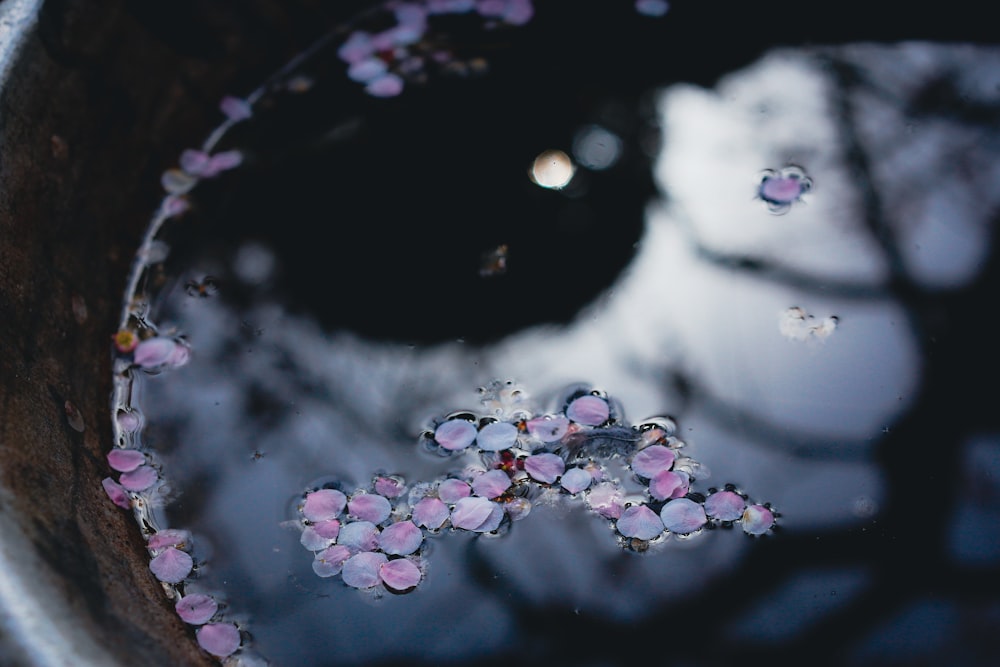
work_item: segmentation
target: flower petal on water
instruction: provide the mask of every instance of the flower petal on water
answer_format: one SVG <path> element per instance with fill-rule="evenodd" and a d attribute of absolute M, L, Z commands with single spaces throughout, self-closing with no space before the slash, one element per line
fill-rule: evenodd
<path fill-rule="evenodd" d="M 451 478 L 441 481 L 438 487 L 438 496 L 444 503 L 453 504 L 462 498 L 468 497 L 471 493 L 471 489 L 468 483 L 458 479 Z"/>
<path fill-rule="evenodd" d="M 502 506 L 495 502 L 491 502 L 491 507 L 490 512 L 486 519 L 479 525 L 473 529 L 473 531 L 482 533 L 496 530 L 502 521 L 504 516 L 504 510 Z"/>
<path fill-rule="evenodd" d="M 587 502 L 589 507 L 598 514 L 609 519 L 618 519 L 621 515 L 624 508 L 624 494 L 618 486 L 609 482 L 603 482 L 593 486 L 587 494 Z"/>
<path fill-rule="evenodd" d="M 670 470 L 674 464 L 675 458 L 674 452 L 668 447 L 661 445 L 651 445 L 637 452 L 633 457 L 631 464 L 632 471 L 641 477 L 651 479 L 661 472 Z"/>
<path fill-rule="evenodd" d="M 130 491 L 139 492 L 147 489 L 153 485 L 158 479 L 158 475 L 155 469 L 146 465 L 142 465 L 132 471 L 120 475 L 119 480 L 120 484 L 126 489 Z"/>
<path fill-rule="evenodd" d="M 304 527 L 300 537 L 300 542 L 302 546 L 311 551 L 319 551 L 324 549 L 331 545 L 335 538 L 330 538 L 320 535 L 314 526 L 310 525 Z"/>
<path fill-rule="evenodd" d="M 179 547 L 191 543 L 191 532 L 181 529 L 164 529 L 159 531 L 150 537 L 147 542 L 147 548 L 154 553 L 168 547 Z"/>
<path fill-rule="evenodd" d="M 495 504 L 486 498 L 476 496 L 458 499 L 451 514 L 451 522 L 454 527 L 467 530 L 475 530 L 489 518 Z"/>
<path fill-rule="evenodd" d="M 345 584 L 355 588 L 362 589 L 371 588 L 379 583 L 381 566 L 389 561 L 383 553 L 369 552 L 362 552 L 352 556 L 344 562 L 341 574 Z"/>
<path fill-rule="evenodd" d="M 233 623 L 215 623 L 203 625 L 196 632 L 197 640 L 200 646 L 207 652 L 220 658 L 229 656 L 239 648 L 241 642 L 239 630 Z"/>
<path fill-rule="evenodd" d="M 560 456 L 550 453 L 542 453 L 526 457 L 524 461 L 524 469 L 532 478 L 541 482 L 551 484 L 565 471 L 565 462 Z"/>
<path fill-rule="evenodd" d="M 425 497 L 416 503 L 412 510 L 412 521 L 418 526 L 422 526 L 431 530 L 435 530 L 443 525 L 450 515 L 450 511 L 446 504 L 440 499 L 431 497 Z"/>
<path fill-rule="evenodd" d="M 193 176 L 201 176 L 209 169 L 210 159 L 209 155 L 202 151 L 194 149 L 185 149 L 181 154 L 179 161 L 180 166 L 183 171 Z"/>
<path fill-rule="evenodd" d="M 135 364 L 145 369 L 155 368 L 164 365 L 175 354 L 178 343 L 170 337 L 157 336 L 140 341 L 133 354 L 133 360 Z"/>
<path fill-rule="evenodd" d="M 735 521 L 743 516 L 746 502 L 738 493 L 723 490 L 712 494 L 706 500 L 704 506 L 705 511 L 708 516 L 724 521 Z"/>
<path fill-rule="evenodd" d="M 572 421 L 580 424 L 592 426 L 598 426 L 606 422 L 610 415 L 610 409 L 607 401 L 597 396 L 587 395 L 576 399 L 566 408 L 566 416 Z"/>
<path fill-rule="evenodd" d="M 530 435 L 545 443 L 554 442 L 560 440 L 565 434 L 569 425 L 569 419 L 562 417 L 543 416 L 529 420 L 526 425 Z"/>
<path fill-rule="evenodd" d="M 333 545 L 322 551 L 316 553 L 312 566 L 315 573 L 321 577 L 329 577 L 340 573 L 344 563 L 352 554 L 351 550 L 347 547 L 343 545 Z"/>
<path fill-rule="evenodd" d="M 679 498 L 668 502 L 664 505 L 660 513 L 660 517 L 667 529 L 673 533 L 682 534 L 687 534 L 697 531 L 706 523 L 707 519 L 704 509 L 701 505 L 687 498 Z"/>
<path fill-rule="evenodd" d="M 378 545 L 378 529 L 373 523 L 366 521 L 355 521 L 342 525 L 337 540 L 339 544 L 348 548 L 353 552 L 361 552 L 372 551 L 376 549 Z"/>
<path fill-rule="evenodd" d="M 233 169 L 239 166 L 243 161 L 243 153 L 236 149 L 220 152 L 211 156 L 206 174 L 214 176 L 220 172 Z"/>
<path fill-rule="evenodd" d="M 498 469 L 493 469 L 475 478 L 472 483 L 472 489 L 475 495 L 490 499 L 495 498 L 503 494 L 511 485 L 509 477 L 505 471 Z"/>
<path fill-rule="evenodd" d="M 379 524 L 386 520 L 391 514 L 391 505 L 388 499 L 380 495 L 376 494 L 361 493 L 353 495 L 348 504 L 348 513 L 360 520 L 365 521 L 369 521 L 374 524 Z"/>
<path fill-rule="evenodd" d="M 185 622 L 192 625 L 201 625 L 208 622 L 215 614 L 218 609 L 218 605 L 215 599 L 209 595 L 201 594 L 189 594 L 178 600 L 175 606 L 176 613 Z"/>
<path fill-rule="evenodd" d="M 396 498 L 402 495 L 406 490 L 405 484 L 400 480 L 394 477 L 380 476 L 375 479 L 374 488 L 375 492 L 387 498 Z"/>
<path fill-rule="evenodd" d="M 252 106 L 244 99 L 227 95 L 220 102 L 220 109 L 231 121 L 239 121 L 249 119 L 252 115 Z"/>
<path fill-rule="evenodd" d="M 392 97 L 401 93 L 404 85 L 401 77 L 391 73 L 387 73 L 372 80 L 366 85 L 365 89 L 367 93 L 375 97 Z"/>
<path fill-rule="evenodd" d="M 388 561 L 380 566 L 380 576 L 385 586 L 393 590 L 402 592 L 412 588 L 420 582 L 421 577 L 421 573 L 419 569 L 411 560 L 403 558 Z"/>
<path fill-rule="evenodd" d="M 482 428 L 477 435 L 477 444 L 482 450 L 489 451 L 499 451 L 513 447 L 517 443 L 518 431 L 517 427 L 513 424 L 505 422 L 494 422 Z"/>
<path fill-rule="evenodd" d="M 477 434 L 476 426 L 471 422 L 460 419 L 452 419 L 439 425 L 435 431 L 435 439 L 442 448 L 451 451 L 456 451 L 464 449 L 473 443 Z"/>
<path fill-rule="evenodd" d="M 680 473 L 665 470 L 655 475 L 649 482 L 649 490 L 652 497 L 658 500 L 664 500 L 682 497 L 688 493 L 689 488 L 689 484 L 686 476 Z"/>
<path fill-rule="evenodd" d="M 126 489 L 117 482 L 109 477 L 102 480 L 102 485 L 105 491 L 114 504 L 124 509 L 131 509 L 131 500 L 127 493 Z"/>
<path fill-rule="evenodd" d="M 144 453 L 140 451 L 131 449 L 123 449 L 115 448 L 108 453 L 107 458 L 110 466 L 115 470 L 121 472 L 129 472 L 133 471 L 145 463 L 146 457 Z"/>
<path fill-rule="evenodd" d="M 748 534 L 753 535 L 760 535 L 766 533 L 774 525 L 774 516 L 772 511 L 766 507 L 757 504 L 748 506 L 743 513 L 742 529 Z"/>
<path fill-rule="evenodd" d="M 193 569 L 193 560 L 190 555 L 173 547 L 169 547 L 150 561 L 149 567 L 153 574 L 161 581 L 168 583 L 177 584 L 184 580 Z"/>
<path fill-rule="evenodd" d="M 390 525 L 383 529 L 378 538 L 378 545 L 384 553 L 391 555 L 408 555 L 419 549 L 423 541 L 423 533 L 412 521 L 404 520 Z"/>
<path fill-rule="evenodd" d="M 649 540 L 661 535 L 665 527 L 659 516 L 646 505 L 634 505 L 625 509 L 616 524 L 619 532 L 626 537 Z"/>
<path fill-rule="evenodd" d="M 590 486 L 593 478 L 589 472 L 579 467 L 574 467 L 564 472 L 560 481 L 561 486 L 567 490 L 570 494 L 575 494 L 585 490 Z"/>
<path fill-rule="evenodd" d="M 331 489 L 321 489 L 307 494 L 302 510 L 304 516 L 307 520 L 315 522 L 336 518 L 344 509 L 347 502 L 346 495 L 339 490 Z"/>

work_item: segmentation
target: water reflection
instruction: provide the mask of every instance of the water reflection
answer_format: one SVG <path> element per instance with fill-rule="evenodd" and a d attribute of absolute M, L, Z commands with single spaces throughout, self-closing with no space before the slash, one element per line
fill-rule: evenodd
<path fill-rule="evenodd" d="M 193 587 L 221 594 L 252 631 L 256 648 L 279 664 L 355 664 L 404 659 L 414 664 L 523 655 L 525 645 L 545 660 L 617 660 L 620 645 L 582 644 L 579 637 L 616 635 L 624 643 L 667 621 L 676 634 L 718 642 L 676 651 L 694 662 L 792 646 L 804 656 L 806 641 L 846 627 L 845 658 L 862 665 L 908 656 L 885 644 L 909 627 L 962 616 L 969 590 L 924 587 L 948 602 L 910 604 L 888 567 L 921 544 L 950 545 L 948 573 L 965 576 L 967 564 L 996 569 L 996 550 L 974 539 L 981 516 L 996 514 L 996 494 L 988 480 L 959 479 L 942 459 L 967 460 L 965 476 L 997 455 L 995 435 L 959 442 L 928 421 L 930 383 L 942 378 L 932 353 L 942 298 L 979 279 L 991 251 L 992 221 L 997 205 L 995 123 L 972 112 L 996 107 L 1000 55 L 993 50 L 910 44 L 773 52 L 709 90 L 683 84 L 664 88 L 657 105 L 664 143 L 653 168 L 660 195 L 649 203 L 634 256 L 614 282 L 569 322 L 524 328 L 482 345 L 456 341 L 419 345 L 374 340 L 327 324 L 287 302 L 284 279 L 300 258 L 257 238 L 229 238 L 237 253 L 184 254 L 156 319 L 177 325 L 193 344 L 192 363 L 169 374 L 141 379 L 137 398 L 148 419 L 143 441 L 159 453 L 173 489 L 165 520 L 196 532 L 196 556 L 207 561 Z M 714 531 L 645 555 L 620 551 L 605 522 L 557 504 L 538 508 L 509 535 L 491 540 L 455 535 L 433 541 L 427 579 L 413 595 L 377 598 L 317 578 L 287 522 L 302 491 L 334 477 L 351 487 L 366 485 L 377 470 L 416 480 L 440 477 L 448 461 L 420 454 L 415 437 L 441 410 L 475 407 L 474 388 L 495 377 L 514 377 L 540 397 L 576 381 L 595 382 L 619 399 L 631 421 L 670 411 L 694 454 L 712 471 L 711 484 L 734 483 L 772 501 L 784 513 L 782 538 L 759 545 L 734 532 Z M 756 198 L 761 169 L 804 164 L 815 187 L 779 218 Z M 821 339 L 797 340 L 781 334 L 780 317 L 792 307 L 837 316 L 837 326 Z M 943 656 L 968 639 L 946 623 L 938 636 L 899 640 Z M 469 329 L 484 328 L 516 303 L 467 310 Z M 191 296 L 184 285 L 217 275 L 219 294 Z M 891 622 L 884 635 L 869 621 L 898 613 L 928 619 Z M 959 511 L 920 504 L 941 494 L 960 499 Z M 964 105 L 939 107 L 950 93 Z M 444 298 L 428 314 L 455 305 Z M 535 291 L 534 302 L 560 296 Z M 996 612 L 996 597 L 981 602 Z"/>

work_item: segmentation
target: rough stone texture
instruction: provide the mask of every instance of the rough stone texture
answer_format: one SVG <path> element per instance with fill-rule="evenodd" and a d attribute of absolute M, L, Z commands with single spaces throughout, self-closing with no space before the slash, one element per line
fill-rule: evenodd
<path fill-rule="evenodd" d="M 148 571 L 148 557 L 131 515 L 110 503 L 99 481 L 111 472 L 103 458 L 110 444 L 110 336 L 117 324 L 127 270 L 149 216 L 159 200 L 158 175 L 172 165 L 186 143 L 199 142 L 220 118 L 215 106 L 223 94 L 246 92 L 323 28 L 325 20 L 311 2 L 89 2 L 60 0 L 44 4 L 37 27 L 0 90 L 0 516 L 25 534 L 35 553 L 27 556 L 40 577 L 55 586 L 57 606 L 47 610 L 70 620 L 125 665 L 210 665 L 216 662 L 196 647 L 191 630 L 178 619 L 159 584 Z M 66 415 L 67 400 L 79 410 L 84 430 L 74 429 Z"/>

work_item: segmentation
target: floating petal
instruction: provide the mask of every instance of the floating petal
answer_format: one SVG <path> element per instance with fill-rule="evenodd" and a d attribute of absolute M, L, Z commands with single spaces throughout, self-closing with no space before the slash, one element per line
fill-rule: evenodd
<path fill-rule="evenodd" d="M 663 522 L 652 509 L 645 505 L 635 505 L 625 509 L 616 524 L 619 532 L 626 537 L 644 540 L 650 540 L 662 534 L 664 527 Z"/>
<path fill-rule="evenodd" d="M 102 480 L 102 485 L 105 491 L 114 504 L 124 509 L 131 509 L 131 500 L 125 488 L 109 477 Z"/>
<path fill-rule="evenodd" d="M 178 343 L 171 338 L 158 336 L 142 340 L 134 351 L 133 356 L 134 363 L 144 369 L 156 368 L 165 365 L 177 351 Z"/>
<path fill-rule="evenodd" d="M 193 560 L 190 555 L 173 547 L 169 547 L 150 561 L 149 568 L 159 580 L 167 583 L 176 584 L 184 580 L 193 569 Z"/>
<path fill-rule="evenodd" d="M 471 488 L 465 481 L 452 478 L 441 481 L 438 487 L 438 496 L 444 503 L 453 504 L 463 498 L 468 497 L 471 493 Z"/>
<path fill-rule="evenodd" d="M 232 121 L 239 121 L 249 119 L 252 115 L 252 106 L 244 99 L 232 96 L 224 96 L 220 103 L 220 110 Z"/>
<path fill-rule="evenodd" d="M 333 545 L 324 550 L 317 553 L 312 566 L 315 573 L 321 577 L 329 577 L 340 573 L 344 563 L 352 554 L 351 550 L 347 547 L 343 545 Z"/>
<path fill-rule="evenodd" d="M 403 86 L 403 80 L 398 76 L 392 73 L 388 73 L 374 79 L 368 83 L 365 89 L 367 93 L 375 97 L 392 97 L 397 95 L 402 92 Z"/>
<path fill-rule="evenodd" d="M 486 498 L 476 496 L 459 499 L 456 503 L 451 515 L 451 522 L 454 527 L 467 530 L 475 530 L 490 518 L 491 513 L 495 504 Z"/>
<path fill-rule="evenodd" d="M 241 642 L 239 629 L 231 623 L 216 623 L 203 625 L 196 632 L 197 640 L 200 646 L 208 653 L 221 658 L 229 656 L 239 648 Z"/>
<path fill-rule="evenodd" d="M 210 161 L 209 155 L 202 151 L 193 149 L 186 149 L 181 154 L 179 161 L 180 166 L 183 171 L 193 176 L 201 176 L 209 169 Z"/>
<path fill-rule="evenodd" d="M 390 525 L 383 529 L 378 538 L 378 545 L 384 553 L 391 555 L 408 555 L 419 549 L 423 541 L 423 533 L 412 521 L 404 520 Z"/>
<path fill-rule="evenodd" d="M 387 498 L 396 498 L 402 495 L 406 490 L 404 483 L 400 480 L 394 477 L 380 476 L 375 479 L 374 488 L 375 492 Z"/>
<path fill-rule="evenodd" d="M 307 520 L 315 522 L 336 518 L 344 509 L 347 502 L 346 495 L 339 490 L 331 489 L 321 489 L 307 494 L 302 509 L 303 515 Z"/>
<path fill-rule="evenodd" d="M 366 521 L 356 521 L 342 525 L 337 540 L 339 544 L 348 548 L 353 552 L 361 552 L 372 551 L 376 549 L 378 544 L 378 530 L 373 523 Z"/>
<path fill-rule="evenodd" d="M 192 594 L 182 597 L 175 605 L 175 609 L 178 615 L 184 622 L 194 625 L 201 625 L 208 622 L 215 614 L 218 609 L 218 605 L 215 599 L 209 595 L 199 594 Z"/>
<path fill-rule="evenodd" d="M 349 66 L 347 73 L 349 78 L 360 83 L 367 83 L 384 74 L 387 69 L 386 63 L 378 57 L 373 56 L 353 63 Z"/>
<path fill-rule="evenodd" d="M 314 526 L 309 525 L 304 527 L 300 537 L 300 542 L 302 546 L 311 551 L 319 551 L 324 549 L 331 545 L 335 539 L 320 535 Z"/>
<path fill-rule="evenodd" d="M 730 491 L 720 491 L 710 495 L 705 501 L 704 508 L 708 516 L 724 521 L 735 521 L 743 516 L 746 503 L 744 499 L 737 493 Z"/>
<path fill-rule="evenodd" d="M 385 586 L 393 590 L 402 592 L 411 589 L 419 583 L 421 578 L 421 573 L 419 569 L 411 560 L 403 558 L 388 561 L 381 565 L 379 574 Z"/>
<path fill-rule="evenodd" d="M 108 464 L 115 470 L 121 472 L 129 472 L 133 471 L 145 463 L 146 457 L 144 453 L 137 450 L 116 448 L 111 450 L 107 456 Z"/>
<path fill-rule="evenodd" d="M 535 418 L 528 421 L 526 425 L 530 435 L 545 443 L 554 442 L 559 440 L 565 435 L 570 423 L 569 419 L 562 417 L 545 416 Z"/>
<path fill-rule="evenodd" d="M 609 519 L 618 519 L 621 515 L 624 508 L 624 494 L 618 486 L 609 482 L 605 482 L 594 485 L 587 494 L 587 503 L 590 508 L 602 516 Z"/>
<path fill-rule="evenodd" d="M 391 505 L 388 499 L 378 494 L 373 494 L 361 493 L 353 496 L 348 503 L 348 510 L 349 514 L 363 521 L 369 521 L 374 524 L 379 524 L 386 520 L 391 514 Z"/>
<path fill-rule="evenodd" d="M 425 497 L 416 503 L 412 510 L 412 521 L 418 526 L 422 526 L 431 530 L 435 530 L 441 527 L 450 515 L 450 511 L 446 504 L 440 499 L 431 497 Z"/>
<path fill-rule="evenodd" d="M 120 475 L 119 480 L 120 484 L 127 490 L 137 492 L 143 491 L 155 484 L 158 479 L 158 475 L 155 469 L 146 465 L 142 465 L 132 471 Z"/>
<path fill-rule="evenodd" d="M 543 453 L 526 457 L 524 461 L 524 469 L 532 478 L 541 482 L 550 484 L 555 482 L 558 477 L 565 471 L 565 462 L 560 456 L 550 453 Z"/>
<path fill-rule="evenodd" d="M 687 476 L 681 473 L 670 471 L 662 471 L 650 479 L 649 486 L 650 495 L 657 500 L 664 500 L 676 498 L 680 498 L 687 494 L 689 489 L 689 484 Z"/>
<path fill-rule="evenodd" d="M 631 464 L 632 471 L 641 477 L 651 479 L 661 472 L 670 470 L 674 464 L 675 458 L 674 452 L 668 447 L 661 445 L 652 445 L 637 452 L 633 457 Z"/>
<path fill-rule="evenodd" d="M 189 531 L 180 529 L 164 529 L 159 531 L 150 537 L 147 542 L 147 548 L 155 554 L 161 550 L 168 547 L 182 547 L 191 542 L 191 534 Z"/>
<path fill-rule="evenodd" d="M 475 495 L 491 499 L 501 496 L 510 486 L 510 479 L 505 471 L 498 469 L 494 469 L 483 474 L 474 479 L 472 483 L 472 489 Z"/>
<path fill-rule="evenodd" d="M 576 399 L 567 407 L 566 416 L 572 421 L 580 424 L 592 426 L 598 426 L 606 422 L 610 415 L 610 409 L 607 401 L 597 396 L 587 395 Z"/>
<path fill-rule="evenodd" d="M 561 486 L 567 490 L 570 494 L 575 494 L 585 490 L 590 486 L 593 478 L 589 472 L 579 467 L 574 467 L 564 472 L 560 481 Z"/>
<path fill-rule="evenodd" d="M 707 520 L 704 508 L 699 504 L 687 498 L 682 498 L 668 501 L 661 510 L 660 517 L 667 529 L 678 534 L 688 534 L 696 531 L 703 527 Z"/>
<path fill-rule="evenodd" d="M 358 589 L 368 589 L 380 583 L 380 567 L 389 561 L 383 553 L 369 552 L 363 552 L 354 555 L 344 562 L 341 574 L 345 584 Z"/>
<path fill-rule="evenodd" d="M 220 172 L 233 169 L 239 166 L 243 161 L 243 153 L 236 149 L 224 151 L 211 156 L 206 176 L 214 176 Z"/>
<path fill-rule="evenodd" d="M 447 450 L 454 451 L 462 450 L 472 444 L 476 437 L 477 433 L 476 426 L 471 422 L 460 419 L 453 419 L 440 424 L 435 431 L 435 439 L 441 447 Z"/>
<path fill-rule="evenodd" d="M 760 535 L 766 533 L 774 525 L 774 516 L 772 511 L 766 507 L 761 505 L 751 505 L 743 512 L 742 523 L 743 530 L 748 534 L 753 535 Z"/>
<path fill-rule="evenodd" d="M 477 444 L 482 450 L 495 452 L 510 448 L 516 445 L 518 434 L 518 428 L 513 424 L 505 422 L 494 422 L 482 428 L 477 435 Z"/>

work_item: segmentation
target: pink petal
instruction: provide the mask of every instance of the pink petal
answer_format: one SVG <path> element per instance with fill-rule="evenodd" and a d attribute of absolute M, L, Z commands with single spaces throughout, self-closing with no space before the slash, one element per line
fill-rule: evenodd
<path fill-rule="evenodd" d="M 333 545 L 324 550 L 317 553 L 312 566 L 315 573 L 321 577 L 329 577 L 337 574 L 341 572 L 344 562 L 352 555 L 351 551 L 348 547 L 341 545 Z"/>
<path fill-rule="evenodd" d="M 477 433 L 475 425 L 471 422 L 459 419 L 453 419 L 443 423 L 436 428 L 435 435 L 435 439 L 442 448 L 452 451 L 457 451 L 466 448 L 475 440 Z"/>
<path fill-rule="evenodd" d="M 378 537 L 379 546 L 384 553 L 391 555 L 408 555 L 418 550 L 423 541 L 423 532 L 411 521 L 402 521 L 387 526 Z"/>
<path fill-rule="evenodd" d="M 189 531 L 178 529 L 165 529 L 159 531 L 150 537 L 147 542 L 147 548 L 154 553 L 168 547 L 181 547 L 191 542 L 191 535 Z"/>
<path fill-rule="evenodd" d="M 230 120 L 239 121 L 249 119 L 252 115 L 252 108 L 248 102 L 244 99 L 226 95 L 220 102 L 220 109 Z"/>
<path fill-rule="evenodd" d="M 350 63 L 354 63 L 364 59 L 374 53 L 374 47 L 371 41 L 371 36 L 367 33 L 362 31 L 358 31 L 351 34 L 349 38 L 342 44 L 338 50 L 338 56 L 344 61 Z"/>
<path fill-rule="evenodd" d="M 379 524 L 386 520 L 391 514 L 391 504 L 385 497 L 375 494 L 361 493 L 353 496 L 348 503 L 348 510 L 349 514 L 363 521 L 368 521 L 374 524 Z"/>
<path fill-rule="evenodd" d="M 664 500 L 682 497 L 688 493 L 689 487 L 687 477 L 679 473 L 671 471 L 662 471 L 654 476 L 649 483 L 649 490 L 652 497 L 658 500 Z"/>
<path fill-rule="evenodd" d="M 171 338 L 157 336 L 140 341 L 133 354 L 134 363 L 144 369 L 155 368 L 164 365 L 175 354 L 178 344 Z"/>
<path fill-rule="evenodd" d="M 561 486 L 566 489 L 569 493 L 574 494 L 581 492 L 588 488 L 592 481 L 592 475 L 587 471 L 578 467 L 574 467 L 564 472 L 560 481 Z"/>
<path fill-rule="evenodd" d="M 513 447 L 517 444 L 518 431 L 517 427 L 513 424 L 505 422 L 494 422 L 483 427 L 479 432 L 477 436 L 477 443 L 480 448 L 485 451 L 499 451 Z"/>
<path fill-rule="evenodd" d="M 320 521 L 313 524 L 312 527 L 319 536 L 325 538 L 333 540 L 336 539 L 339 534 L 341 525 L 339 520 L 335 519 L 327 519 L 329 520 Z"/>
<path fill-rule="evenodd" d="M 438 487 L 438 496 L 444 503 L 453 504 L 463 498 L 468 497 L 471 493 L 471 488 L 465 481 L 452 478 L 441 481 Z"/>
<path fill-rule="evenodd" d="M 207 622 L 214 616 L 218 609 L 218 605 L 214 598 L 208 595 L 200 594 L 193 594 L 182 597 L 175 605 L 175 609 L 178 615 L 184 622 L 194 625 L 201 625 Z"/>
<path fill-rule="evenodd" d="M 620 517 L 624 508 L 624 495 L 620 488 L 609 482 L 605 482 L 593 486 L 587 495 L 587 503 L 590 508 L 602 516 L 609 519 L 616 519 Z"/>
<path fill-rule="evenodd" d="M 387 69 L 386 63 L 378 57 L 373 56 L 368 58 L 352 63 L 347 70 L 348 77 L 352 80 L 361 83 L 367 83 L 383 75 Z"/>
<path fill-rule="evenodd" d="M 134 410 L 119 410 L 116 416 L 119 428 L 126 433 L 133 433 L 139 430 L 141 426 L 142 420 L 139 412 Z"/>
<path fill-rule="evenodd" d="M 625 509 L 621 516 L 617 521 L 617 529 L 625 537 L 649 540 L 658 536 L 664 531 L 664 524 L 660 518 L 655 512 L 645 505 L 635 505 Z"/>
<path fill-rule="evenodd" d="M 107 456 L 108 461 L 111 468 L 120 472 L 130 472 L 134 470 L 145 463 L 146 459 L 145 454 L 137 450 L 125 449 L 120 449 L 116 448 L 111 450 Z"/>
<path fill-rule="evenodd" d="M 350 557 L 343 565 L 341 574 L 344 583 L 352 587 L 362 589 L 370 588 L 380 583 L 380 569 L 388 560 L 384 554 L 373 552 L 361 552 Z"/>
<path fill-rule="evenodd" d="M 412 521 L 418 526 L 422 526 L 432 530 L 440 528 L 450 515 L 450 511 L 445 503 L 441 499 L 430 497 L 425 497 L 415 504 L 412 511 Z"/>
<path fill-rule="evenodd" d="M 738 494 L 731 491 L 720 491 L 710 495 L 706 500 L 704 506 L 707 515 L 723 521 L 733 521 L 737 520 L 743 516 L 746 503 L 744 499 Z"/>
<path fill-rule="evenodd" d="M 376 478 L 374 485 L 375 492 L 387 498 L 396 498 L 403 494 L 405 490 L 405 485 L 398 478 L 380 476 Z"/>
<path fill-rule="evenodd" d="M 209 175 L 213 176 L 223 171 L 230 170 L 239 166 L 243 161 L 243 155 L 241 151 L 234 149 L 233 150 L 223 151 L 211 156 L 208 167 L 205 175 Z"/>
<path fill-rule="evenodd" d="M 567 407 L 566 416 L 572 421 L 585 425 L 594 426 L 598 426 L 606 422 L 610 415 L 610 410 L 607 402 L 598 396 L 588 395 L 577 398 Z"/>
<path fill-rule="evenodd" d="M 150 561 L 149 567 L 158 580 L 168 583 L 177 584 L 184 580 L 193 569 L 193 560 L 190 555 L 173 547 L 169 547 Z"/>
<path fill-rule="evenodd" d="M 673 533 L 682 534 L 688 534 L 699 530 L 707 521 L 704 509 L 701 505 L 687 498 L 681 498 L 667 502 L 663 507 L 660 513 L 660 517 L 667 529 Z"/>
<path fill-rule="evenodd" d="M 172 195 L 181 195 L 191 190 L 197 181 L 196 178 L 179 169 L 168 169 L 161 175 L 161 184 L 165 191 Z"/>
<path fill-rule="evenodd" d="M 309 551 L 319 551 L 324 549 L 331 545 L 335 538 L 328 538 L 320 535 L 313 526 L 309 525 L 304 527 L 300 537 L 300 544 Z"/>
<path fill-rule="evenodd" d="M 508 0 L 506 9 L 503 14 L 503 20 L 508 24 L 517 26 L 526 24 L 530 21 L 534 14 L 534 9 L 531 0 Z"/>
<path fill-rule="evenodd" d="M 302 509 L 303 515 L 307 520 L 315 522 L 336 518 L 344 509 L 347 502 L 346 494 L 334 489 L 321 489 L 307 494 Z"/>
<path fill-rule="evenodd" d="M 139 492 L 147 489 L 153 485 L 158 479 L 158 475 L 155 469 L 146 465 L 142 465 L 132 471 L 120 475 L 119 480 L 120 484 L 126 489 L 130 491 Z"/>
<path fill-rule="evenodd" d="M 219 658 L 229 656 L 239 648 L 241 642 L 239 630 L 236 626 L 230 623 L 203 624 L 196 632 L 197 640 L 200 646 L 207 652 Z"/>
<path fill-rule="evenodd" d="M 491 499 L 502 495 L 511 485 L 509 477 L 505 471 L 499 469 L 495 469 L 478 476 L 472 483 L 472 490 L 478 496 Z"/>
<path fill-rule="evenodd" d="M 421 573 L 419 569 L 411 560 L 403 558 L 388 561 L 381 566 L 380 571 L 380 576 L 385 586 L 393 590 L 401 592 L 411 589 L 419 583 L 421 578 Z"/>
<path fill-rule="evenodd" d="M 631 464 L 632 471 L 641 477 L 651 479 L 661 472 L 672 469 L 675 459 L 674 452 L 668 447 L 661 445 L 652 445 L 641 450 L 634 455 Z"/>
<path fill-rule="evenodd" d="M 546 416 L 532 419 L 527 422 L 526 426 L 530 435 L 545 443 L 554 442 L 560 440 L 565 434 L 569 425 L 569 420 L 564 417 L 554 417 Z"/>
<path fill-rule="evenodd" d="M 342 525 L 338 538 L 338 544 L 342 545 L 348 548 L 353 552 L 359 552 L 372 551 L 377 548 L 378 540 L 378 531 L 375 525 L 370 522 L 364 521 L 356 521 Z"/>
<path fill-rule="evenodd" d="M 526 457 L 524 461 L 524 470 L 533 478 L 541 482 L 551 484 L 565 471 L 565 463 L 561 457 L 555 454 L 549 453 L 543 453 Z"/>
<path fill-rule="evenodd" d="M 202 151 L 193 149 L 185 149 L 180 156 L 179 163 L 182 170 L 188 174 L 195 176 L 201 176 L 209 168 L 210 160 L 209 155 Z"/>
<path fill-rule="evenodd" d="M 748 534 L 753 535 L 760 535 L 766 533 L 774 525 L 774 516 L 771 510 L 761 505 L 751 505 L 743 512 L 742 523 L 743 530 Z"/>
<path fill-rule="evenodd" d="M 403 86 L 403 80 L 398 76 L 391 73 L 387 73 L 369 82 L 365 89 L 367 93 L 375 97 L 392 97 L 397 95 L 402 92 Z"/>
<path fill-rule="evenodd" d="M 491 502 L 492 507 L 488 516 L 481 524 L 471 530 L 482 533 L 496 530 L 499 526 L 504 516 L 504 509 L 497 502 Z"/>
<path fill-rule="evenodd" d="M 102 480 L 102 485 L 105 491 L 114 504 L 125 509 L 131 509 L 131 501 L 124 487 L 119 484 L 109 477 Z"/>
<path fill-rule="evenodd" d="M 489 519 L 495 504 L 486 498 L 478 497 L 470 497 L 457 500 L 451 515 L 451 522 L 454 527 L 471 531 L 476 529 Z"/>

